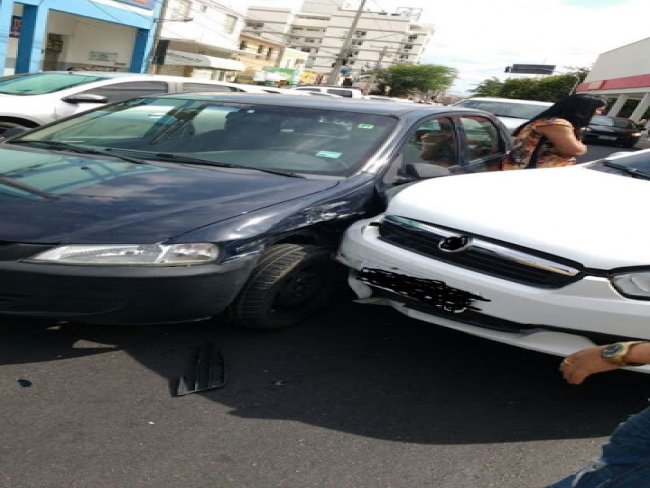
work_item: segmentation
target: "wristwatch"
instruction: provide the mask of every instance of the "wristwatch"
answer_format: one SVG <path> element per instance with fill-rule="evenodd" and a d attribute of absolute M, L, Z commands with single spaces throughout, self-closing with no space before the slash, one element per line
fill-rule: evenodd
<path fill-rule="evenodd" d="M 639 366 L 643 363 L 626 363 L 626 356 L 628 353 L 631 346 L 642 343 L 647 341 L 630 341 L 628 342 L 619 342 L 611 344 L 601 350 L 601 356 L 604 361 L 621 367 L 630 366 Z"/>

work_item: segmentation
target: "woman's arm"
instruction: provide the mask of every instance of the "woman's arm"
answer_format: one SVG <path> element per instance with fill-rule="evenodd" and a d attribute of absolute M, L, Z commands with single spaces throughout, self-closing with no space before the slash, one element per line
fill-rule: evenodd
<path fill-rule="evenodd" d="M 573 128 L 569 125 L 551 124 L 542 126 L 536 128 L 537 131 L 544 135 L 548 139 L 555 149 L 557 153 L 563 156 L 570 157 L 582 155 L 587 152 L 587 146 L 576 138 Z"/>

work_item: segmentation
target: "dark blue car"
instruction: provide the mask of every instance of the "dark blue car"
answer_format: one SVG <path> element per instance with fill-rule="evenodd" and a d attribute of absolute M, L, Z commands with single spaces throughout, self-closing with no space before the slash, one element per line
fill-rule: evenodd
<path fill-rule="evenodd" d="M 0 150 L 0 315 L 101 323 L 140 324 L 182 322 L 221 316 L 246 327 L 274 329 L 295 324 L 326 305 L 336 284 L 331 256 L 344 228 L 357 219 L 381 212 L 388 197 L 404 186 L 429 177 L 494 169 L 508 147 L 508 135 L 502 124 L 488 113 L 462 108 L 275 95 L 177 94 L 136 99 L 102 107 L 5 140 Z"/>

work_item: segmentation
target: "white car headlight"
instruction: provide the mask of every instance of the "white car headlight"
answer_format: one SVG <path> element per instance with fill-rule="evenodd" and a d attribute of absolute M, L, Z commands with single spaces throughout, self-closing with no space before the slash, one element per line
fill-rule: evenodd
<path fill-rule="evenodd" d="M 630 298 L 646 299 L 650 300 L 650 272 L 633 272 L 629 273 L 617 275 L 611 278 L 611 281 L 613 285 L 619 293 Z"/>
<path fill-rule="evenodd" d="M 63 245 L 36 255 L 24 261 L 35 263 L 50 263 L 76 265 L 120 266 L 171 266 L 205 264 L 213 261 L 218 257 L 219 251 L 217 245 L 210 243 L 184 243 L 171 245 L 153 244 L 70 245 Z"/>

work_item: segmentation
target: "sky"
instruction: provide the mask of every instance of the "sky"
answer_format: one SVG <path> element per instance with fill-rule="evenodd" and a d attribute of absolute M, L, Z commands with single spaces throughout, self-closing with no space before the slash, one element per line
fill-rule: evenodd
<path fill-rule="evenodd" d="M 397 7 L 415 7 L 423 10 L 419 21 L 433 24 L 435 31 L 420 62 L 455 67 L 460 73 L 450 92 L 462 95 L 485 79 L 496 77 L 500 79 L 530 75 L 511 75 L 504 72 L 505 67 L 514 64 L 540 64 L 555 65 L 558 74 L 573 67 L 591 67 L 596 61 L 599 54 L 650 37 L 650 0 L 446 0 L 366 0 L 365 10 L 394 12 Z M 287 8 L 301 6 L 302 0 L 247 0 L 250 5 L 277 6 Z M 347 0 L 347 8 L 356 9 L 360 0 Z"/>

